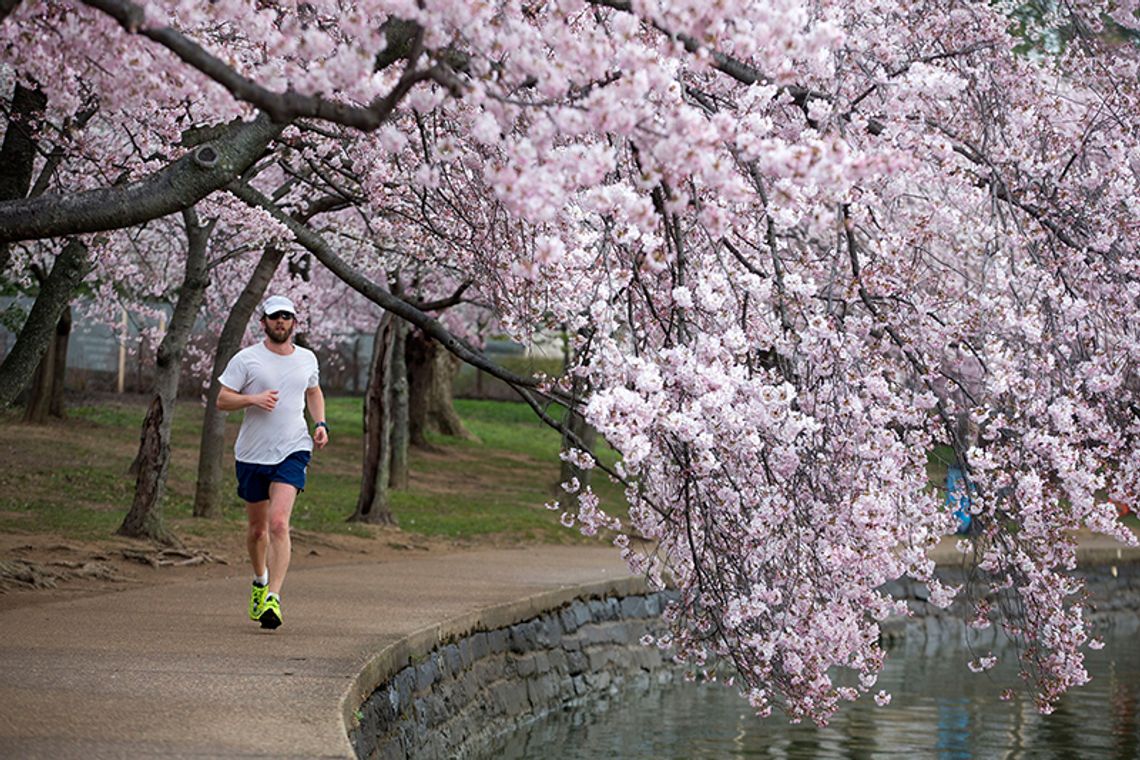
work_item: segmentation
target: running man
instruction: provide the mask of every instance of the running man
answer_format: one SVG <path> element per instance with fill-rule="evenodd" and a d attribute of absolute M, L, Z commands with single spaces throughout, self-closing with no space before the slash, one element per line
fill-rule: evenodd
<path fill-rule="evenodd" d="M 247 504 L 248 527 L 247 545 L 255 576 L 249 604 L 249 617 L 267 629 L 275 629 L 283 623 L 280 594 L 291 556 L 289 524 L 296 495 L 304 489 L 313 444 L 322 449 L 328 442 L 329 430 L 325 418 L 325 401 L 320 387 L 317 357 L 310 350 L 292 344 L 296 312 L 292 300 L 282 296 L 272 296 L 263 303 L 260 320 L 266 339 L 236 353 L 219 378 L 221 386 L 216 407 L 223 411 L 246 410 L 235 445 L 238 494 Z M 316 426 L 310 438 L 304 414 L 306 407 Z"/>

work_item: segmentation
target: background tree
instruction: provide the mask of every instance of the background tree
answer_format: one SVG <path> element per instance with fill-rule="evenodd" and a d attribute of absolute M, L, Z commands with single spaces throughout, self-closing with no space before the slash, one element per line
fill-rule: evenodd
<path fill-rule="evenodd" d="M 152 387 L 152 397 L 143 423 L 136 463 L 137 476 L 134 497 L 131 507 L 118 531 L 122 535 L 170 543 L 175 542 L 162 520 L 162 501 L 165 491 L 170 455 L 170 436 L 182 367 L 183 352 L 198 316 L 208 282 L 207 271 L 207 248 L 216 220 L 201 223 L 196 212 L 190 208 L 182 214 L 187 240 L 186 268 L 168 328 L 157 351 L 155 376 Z"/>

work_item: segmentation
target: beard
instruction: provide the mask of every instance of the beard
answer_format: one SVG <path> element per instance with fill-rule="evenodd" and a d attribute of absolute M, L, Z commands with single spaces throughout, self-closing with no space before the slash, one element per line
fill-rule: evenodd
<path fill-rule="evenodd" d="M 294 324 L 291 320 L 286 326 L 280 327 L 267 323 L 264 327 L 265 335 L 275 344 L 283 344 L 289 341 L 294 329 Z"/>

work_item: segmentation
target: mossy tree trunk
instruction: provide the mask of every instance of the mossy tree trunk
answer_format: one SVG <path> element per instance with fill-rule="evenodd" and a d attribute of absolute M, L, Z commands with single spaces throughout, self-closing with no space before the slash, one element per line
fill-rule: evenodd
<path fill-rule="evenodd" d="M 435 340 L 417 329 L 407 336 L 406 355 L 409 384 L 409 438 L 411 445 L 423 448 L 431 448 L 426 436 L 428 432 L 466 439 L 474 439 L 473 435 L 466 429 L 454 408 L 452 385 L 454 378 L 460 367 L 460 361 L 446 350 Z"/>
<path fill-rule="evenodd" d="M 63 418 L 65 413 L 64 404 L 64 387 L 66 376 L 67 354 L 72 323 L 72 312 L 69 304 L 63 310 L 47 348 L 37 367 L 30 385 L 29 394 L 25 409 L 24 421 L 31 424 L 44 424 L 49 417 Z"/>
<path fill-rule="evenodd" d="M 348 521 L 380 524 L 396 524 L 390 508 L 389 483 L 391 468 L 392 389 L 392 355 L 395 342 L 396 318 L 386 311 L 378 322 L 374 336 L 373 353 L 364 401 L 363 462 L 360 492 L 355 510 Z"/>
<path fill-rule="evenodd" d="M 89 269 L 87 245 L 76 239 L 71 239 L 64 246 L 54 263 L 11 350 L 0 366 L 0 408 L 10 405 L 31 381 L 54 336 L 61 317 Z"/>
<path fill-rule="evenodd" d="M 409 482 L 408 450 L 409 446 L 409 386 L 405 351 L 409 325 L 404 320 L 396 318 L 395 322 L 391 360 L 391 394 L 392 406 L 390 488 L 396 490 L 407 489 Z"/>

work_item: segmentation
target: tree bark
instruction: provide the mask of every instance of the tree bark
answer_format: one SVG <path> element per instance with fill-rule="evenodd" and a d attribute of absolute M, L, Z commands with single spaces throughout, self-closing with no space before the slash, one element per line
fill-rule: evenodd
<path fill-rule="evenodd" d="M 216 403 L 220 388 L 218 377 L 238 350 L 248 322 L 262 299 L 273 275 L 283 258 L 284 251 L 272 246 L 267 246 L 258 262 L 250 279 L 231 311 L 221 332 L 215 352 L 213 369 L 205 406 L 199 452 L 198 471 L 193 515 L 197 517 L 218 518 L 222 513 L 222 466 L 224 454 L 226 413 L 218 411 Z"/>
<path fill-rule="evenodd" d="M 165 416 L 169 409 L 163 405 L 161 396 L 154 395 L 143 423 L 143 431 L 139 457 L 162 462 L 158 479 L 143 480 L 141 476 L 136 482 L 135 497 L 131 508 L 117 531 L 121 535 L 150 539 L 165 544 L 172 544 L 176 541 L 163 522 L 161 510 L 146 508 L 144 504 L 158 504 L 162 494 L 162 485 L 165 481 L 168 458 L 162 458 L 160 454 L 163 426 L 169 426 Z"/>
<path fill-rule="evenodd" d="M 62 195 L 42 195 L 37 197 L 0 201 L 0 240 L 9 242 L 66 236 L 128 227 L 190 208 L 200 200 L 231 182 L 262 156 L 269 143 L 280 134 L 285 125 L 274 123 L 266 114 L 259 114 L 253 121 L 234 125 L 216 140 L 201 145 L 167 166 L 139 180 L 109 187 Z"/>
<path fill-rule="evenodd" d="M 64 395 L 67 365 L 67 358 L 70 336 L 73 324 L 72 310 L 69 303 L 64 309 L 57 323 L 54 341 L 48 350 L 54 353 L 54 361 L 49 408 L 49 414 L 56 418 L 63 418 L 65 414 L 65 404 Z"/>
<path fill-rule="evenodd" d="M 36 153 L 36 143 L 34 139 L 32 122 L 41 115 L 47 103 L 47 98 L 41 90 L 27 88 L 18 84 L 14 88 L 7 128 L 0 149 L 0 201 L 16 200 L 26 196 L 30 188 Z M 10 246 L 5 242 L 0 242 L 0 276 L 6 271 L 10 256 Z"/>
<path fill-rule="evenodd" d="M 57 257 L 50 273 L 43 285 L 11 351 L 0 366 L 0 408 L 10 405 L 30 381 L 51 340 L 61 316 L 88 270 L 87 246 L 76 239 L 70 239 Z"/>
<path fill-rule="evenodd" d="M 361 488 L 356 508 L 349 521 L 385 524 L 394 524 L 388 493 L 391 457 L 392 385 L 392 359 L 396 318 L 385 311 L 375 330 L 373 354 L 364 401 L 364 455 Z"/>
<path fill-rule="evenodd" d="M 119 529 L 118 534 L 170 543 L 176 542 L 164 525 L 162 509 L 170 458 L 170 432 L 174 414 L 183 353 L 200 310 L 208 282 L 206 249 L 213 224 L 201 225 L 192 209 L 183 213 L 189 242 L 185 275 L 168 329 L 157 351 L 156 370 L 151 402 L 141 430 L 139 450 L 136 459 L 138 466 L 135 493 L 131 508 Z"/>
<path fill-rule="evenodd" d="M 429 432 L 471 440 L 475 438 L 464 426 L 454 409 L 452 390 L 452 383 L 460 363 L 436 341 L 418 329 L 407 336 L 406 356 L 409 381 L 409 438 L 412 445 L 422 448 L 431 448 L 425 435 Z"/>
<path fill-rule="evenodd" d="M 404 320 L 396 317 L 391 361 L 392 413 L 390 489 L 401 490 L 408 488 L 409 480 L 408 449 L 409 445 L 409 386 L 405 351 L 409 327 Z"/>
<path fill-rule="evenodd" d="M 64 385 L 66 373 L 66 360 L 72 321 L 70 305 L 66 305 L 56 324 L 56 328 L 33 376 L 25 409 L 24 422 L 31 424 L 44 424 L 48 417 L 62 418 L 64 414 Z"/>

